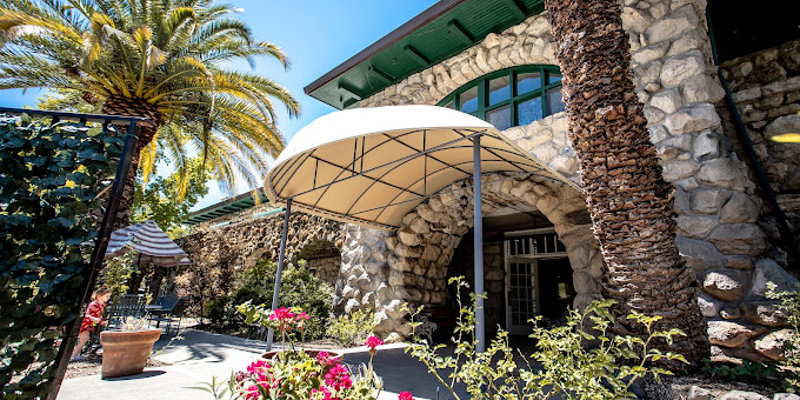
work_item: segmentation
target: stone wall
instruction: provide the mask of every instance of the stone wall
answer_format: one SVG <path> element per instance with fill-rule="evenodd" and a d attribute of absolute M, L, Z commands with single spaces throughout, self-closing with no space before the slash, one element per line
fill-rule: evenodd
<path fill-rule="evenodd" d="M 623 23 L 631 38 L 632 65 L 637 94 L 643 103 L 651 138 L 658 150 L 666 180 L 675 184 L 679 250 L 695 270 L 704 292 L 700 302 L 704 314 L 709 320 L 709 332 L 715 353 L 761 358 L 763 354 L 754 350 L 762 335 L 778 326 L 767 321 L 770 314 L 764 308 L 763 283 L 766 276 L 791 284 L 792 278 L 766 255 L 769 249 L 765 234 L 757 223 L 761 203 L 744 164 L 722 144 L 724 135 L 720 117 L 714 105 L 725 96 L 717 78 L 706 31 L 705 2 L 701 0 L 623 0 Z M 498 34 L 490 34 L 481 42 L 459 54 L 414 75 L 361 102 L 362 107 L 405 104 L 435 104 L 456 89 L 476 78 L 499 69 L 525 64 L 556 64 L 553 41 L 546 15 L 536 15 Z M 438 212 L 436 199 L 424 204 L 408 215 L 400 229 L 388 237 L 388 286 L 393 292 L 381 306 L 388 310 L 401 301 L 441 303 L 443 294 L 441 267 L 450 255 L 444 249 L 453 248 L 468 227 L 470 206 L 463 197 L 455 203 L 449 202 Z M 579 183 L 578 166 L 566 136 L 567 124 L 565 116 L 556 114 L 526 126 L 510 128 L 503 133 L 537 158 L 573 182 Z M 585 263 L 572 260 L 587 249 L 580 247 L 569 254 L 575 270 L 576 305 L 584 302 L 596 293 L 596 281 L 602 270 L 590 275 Z M 390 315 L 380 329 L 404 333 L 399 320 Z M 578 227 L 585 242 L 593 243 L 589 226 Z M 460 223 L 449 225 L 448 212 L 454 209 L 466 213 L 452 218 Z M 569 232 L 551 219 L 566 245 Z M 492 194 L 507 193 L 501 187 L 485 191 Z"/>
<path fill-rule="evenodd" d="M 249 216 L 233 224 L 217 228 L 203 227 L 195 227 L 192 234 L 181 238 L 177 242 L 188 253 L 193 265 L 189 268 L 199 268 L 212 269 L 218 265 L 222 271 L 231 271 L 224 279 L 232 279 L 232 275 L 252 267 L 262 256 L 277 261 L 283 222 L 283 213 L 256 219 L 249 218 L 252 214 L 251 210 L 245 210 L 239 213 Z M 328 243 L 325 256 L 330 257 L 330 245 L 339 250 L 343 247 L 344 235 L 344 224 L 320 217 L 297 213 L 293 213 L 290 220 L 287 242 L 287 263 L 295 263 L 302 251 L 306 257 L 312 258 L 316 252 L 309 250 L 319 243 Z M 242 216 L 234 214 L 232 221 Z"/>
<path fill-rule="evenodd" d="M 800 240 L 800 144 L 775 143 L 768 138 L 785 133 L 800 132 L 800 39 L 757 52 L 722 63 L 723 70 L 757 153 L 764 167 L 771 186 L 778 194 L 779 203 L 789 219 L 789 224 L 795 235 L 795 240 Z M 740 154 L 744 154 L 732 117 L 726 104 L 720 103 L 718 107 L 725 123 L 725 129 L 733 146 Z M 775 246 L 780 243 L 778 230 L 769 211 L 765 209 L 761 218 L 762 224 Z M 784 254 L 778 254 L 780 260 Z"/>

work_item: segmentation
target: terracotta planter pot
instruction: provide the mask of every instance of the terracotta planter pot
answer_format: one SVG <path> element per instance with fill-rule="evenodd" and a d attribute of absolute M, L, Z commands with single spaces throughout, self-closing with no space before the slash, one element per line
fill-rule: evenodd
<path fill-rule="evenodd" d="M 302 350 L 307 354 L 313 358 L 316 358 L 319 353 L 324 351 L 328 353 L 331 358 L 335 360 L 341 360 L 342 354 L 334 351 L 316 350 Z M 280 351 L 270 351 L 262 354 L 262 358 L 269 360 L 273 360 Z"/>
<path fill-rule="evenodd" d="M 102 378 L 107 378 L 137 374 L 142 372 L 151 353 L 153 345 L 159 338 L 162 332 L 160 329 L 152 329 L 148 330 L 131 332 L 123 332 L 115 330 L 105 331 L 100 334 L 100 341 L 103 347 L 102 370 Z"/>

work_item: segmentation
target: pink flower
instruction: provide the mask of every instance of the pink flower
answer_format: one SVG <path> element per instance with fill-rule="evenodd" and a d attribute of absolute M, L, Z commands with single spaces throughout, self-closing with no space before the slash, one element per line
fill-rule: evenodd
<path fill-rule="evenodd" d="M 304 320 L 309 320 L 310 318 L 307 314 L 306 312 L 299 312 L 299 313 L 295 315 L 295 319 L 299 321 Z"/>
<path fill-rule="evenodd" d="M 337 390 L 347 389 L 352 387 L 352 381 L 350 376 L 347 367 L 341 364 L 336 364 L 331 368 L 325 376 L 325 384 Z"/>
<path fill-rule="evenodd" d="M 256 385 L 251 385 L 245 389 L 245 396 L 246 400 L 257 400 L 261 398 L 261 388 L 268 390 L 268 387 L 261 384 L 254 384 Z"/>
<path fill-rule="evenodd" d="M 383 342 L 379 337 L 372 335 L 374 336 L 370 336 L 364 344 L 366 346 L 370 348 L 370 350 L 374 350 L 377 346 L 382 345 L 384 344 L 384 340 Z"/>
<path fill-rule="evenodd" d="M 405 392 L 400 392 L 398 396 L 399 400 L 414 400 L 414 399 L 411 393 L 407 391 L 403 391 Z"/>
<path fill-rule="evenodd" d="M 274 320 L 283 321 L 291 319 L 294 317 L 294 313 L 288 308 L 282 307 L 284 308 L 279 308 L 273 311 L 268 320 Z"/>
<path fill-rule="evenodd" d="M 263 368 L 264 369 L 270 368 L 270 365 L 265 361 L 267 360 L 259 360 L 250 364 L 246 369 L 248 373 L 252 374 L 259 373 L 263 372 Z"/>
<path fill-rule="evenodd" d="M 319 364 L 325 367 L 331 366 L 336 363 L 336 361 L 329 353 L 324 351 L 321 351 L 317 354 L 316 359 Z"/>

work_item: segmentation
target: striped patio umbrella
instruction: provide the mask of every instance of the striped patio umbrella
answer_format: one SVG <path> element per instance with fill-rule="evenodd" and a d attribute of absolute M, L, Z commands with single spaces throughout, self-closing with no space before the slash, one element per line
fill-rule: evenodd
<path fill-rule="evenodd" d="M 133 251 L 139 254 L 138 263 L 167 267 L 191 264 L 187 253 L 183 250 L 159 228 L 155 221 L 150 220 L 120 229 L 112 233 L 104 259 L 109 259 Z"/>

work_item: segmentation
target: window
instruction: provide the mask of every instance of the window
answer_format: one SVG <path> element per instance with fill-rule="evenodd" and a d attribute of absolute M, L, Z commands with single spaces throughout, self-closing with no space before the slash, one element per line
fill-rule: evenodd
<path fill-rule="evenodd" d="M 440 106 L 457 109 L 485 120 L 501 130 L 520 125 L 525 125 L 549 115 L 564 111 L 565 107 L 561 97 L 561 75 L 557 66 L 538 66 L 532 65 L 509 68 L 492 73 L 477 79 L 457 90 L 438 103 Z"/>

